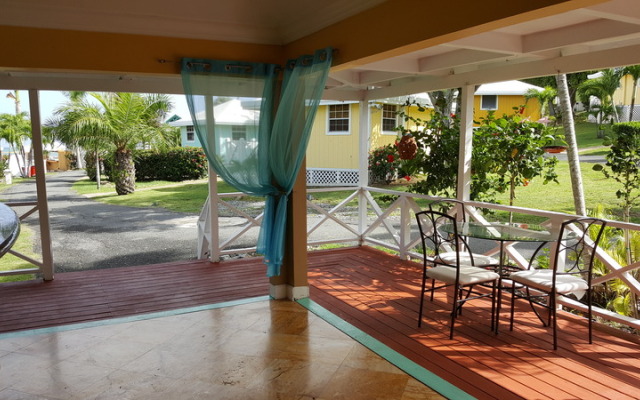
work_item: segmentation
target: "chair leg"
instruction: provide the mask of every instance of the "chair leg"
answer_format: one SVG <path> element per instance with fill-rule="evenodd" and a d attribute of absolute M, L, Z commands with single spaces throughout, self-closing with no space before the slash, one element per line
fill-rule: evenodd
<path fill-rule="evenodd" d="M 453 302 L 453 306 L 451 314 L 450 331 L 450 339 L 453 339 L 454 332 L 454 328 L 455 320 L 457 316 L 458 304 L 458 297 L 460 296 L 459 289 L 458 285 L 453 285 L 454 287 Z"/>
<path fill-rule="evenodd" d="M 430 300 L 432 303 L 434 299 L 435 285 L 435 279 L 432 279 L 431 282 L 431 293 Z"/>
<path fill-rule="evenodd" d="M 423 311 L 424 300 L 424 296 L 425 292 L 427 276 L 426 273 L 426 266 L 424 270 L 423 268 L 423 276 L 420 295 L 420 303 L 419 310 L 418 323 L 418 327 L 421 327 Z M 433 299 L 433 285 L 431 295 Z"/>
<path fill-rule="evenodd" d="M 550 316 L 552 320 L 553 326 L 553 349 L 557 351 L 557 319 L 556 300 L 556 296 L 555 292 L 550 294 L 549 302 L 551 306 L 550 310 Z"/>
<path fill-rule="evenodd" d="M 513 331 L 514 312 L 515 306 L 515 300 L 516 294 L 515 281 L 512 281 L 512 286 L 511 291 L 512 297 L 511 295 L 511 300 L 510 321 L 510 331 Z"/>
<path fill-rule="evenodd" d="M 587 316 L 589 317 L 589 344 L 593 344 L 593 334 L 592 336 L 593 329 L 592 331 L 593 323 L 593 315 L 591 315 L 591 289 L 590 287 L 587 291 L 587 304 L 589 308 L 589 312 Z"/>
<path fill-rule="evenodd" d="M 500 314 L 502 299 L 502 278 L 500 277 L 497 282 L 497 287 L 494 292 L 492 301 L 496 301 L 495 312 L 495 334 L 498 334 L 499 328 L 499 322 Z M 494 280 L 494 288 L 496 287 L 496 283 Z M 493 320 L 492 323 L 493 325 Z"/>
<path fill-rule="evenodd" d="M 498 320 L 496 317 L 496 295 L 497 295 L 496 291 L 499 290 L 499 284 L 497 287 L 495 280 L 492 287 L 492 294 L 491 298 L 492 302 L 491 317 L 491 330 L 496 332 L 497 335 L 498 331 Z"/>

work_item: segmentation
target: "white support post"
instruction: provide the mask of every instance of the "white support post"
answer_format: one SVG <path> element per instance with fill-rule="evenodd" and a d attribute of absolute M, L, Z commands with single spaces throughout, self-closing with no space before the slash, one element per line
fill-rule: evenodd
<path fill-rule="evenodd" d="M 210 237 L 209 245 L 210 247 L 210 262 L 219 262 L 221 253 L 219 243 L 219 227 L 218 223 L 219 219 L 219 213 L 218 209 L 219 201 L 217 187 L 217 179 L 218 177 L 215 171 L 209 165 L 209 208 L 210 206 L 209 215 Z"/>
<path fill-rule="evenodd" d="M 470 200 L 471 172 L 472 149 L 473 129 L 473 110 L 475 85 L 466 85 L 462 87 L 460 103 L 461 107 L 460 124 L 459 161 L 458 167 L 457 200 L 466 201 Z"/>
<path fill-rule="evenodd" d="M 366 229 L 367 225 L 367 201 L 363 188 L 369 185 L 368 157 L 369 153 L 371 114 L 368 101 L 359 101 L 359 108 L 359 176 L 358 185 L 360 189 L 358 197 L 358 221 L 359 243 L 361 246 L 363 242 L 363 233 Z"/>
<path fill-rule="evenodd" d="M 218 213 L 217 173 L 209 164 L 209 203 L 210 239 L 209 245 L 210 247 L 210 261 L 215 262 L 220 261 L 219 234 Z M 215 155 L 217 145 L 214 133 L 215 129 L 214 108 L 213 99 L 211 95 L 205 96 L 205 109 L 207 125 L 208 152 Z"/>
<path fill-rule="evenodd" d="M 32 132 L 32 145 L 35 159 L 37 199 L 40 230 L 42 257 L 42 272 L 44 280 L 49 281 L 54 279 L 53 255 L 50 230 L 48 205 L 46 188 L 45 171 L 45 163 L 44 159 L 40 111 L 39 104 L 39 91 L 30 88 L 29 93 L 30 112 Z"/>

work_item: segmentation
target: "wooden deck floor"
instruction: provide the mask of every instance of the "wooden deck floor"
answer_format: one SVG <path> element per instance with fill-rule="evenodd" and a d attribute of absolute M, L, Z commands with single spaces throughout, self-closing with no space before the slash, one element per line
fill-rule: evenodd
<path fill-rule="evenodd" d="M 49 282 L 33 281 L 0 284 L 0 332 L 42 328 L 58 325 L 87 322 L 217 303 L 253 297 L 268 295 L 268 279 L 261 259 L 254 258 L 230 261 L 213 265 L 207 261 L 190 261 L 133 267 L 92 270 L 56 274 L 54 280 Z"/>
<path fill-rule="evenodd" d="M 448 318 L 443 296 L 432 303 L 426 302 L 424 325 L 418 330 L 417 317 L 420 265 L 406 262 L 369 248 L 312 252 L 309 256 L 309 268 L 311 299 L 410 359 L 478 398 L 583 399 L 601 398 L 618 399 L 640 398 L 640 343 L 596 328 L 593 346 L 586 343 L 586 327 L 577 317 L 567 316 L 560 320 L 559 351 L 553 352 L 550 334 L 524 306 L 517 309 L 515 330 L 510 332 L 506 324 L 508 308 L 503 308 L 501 333 L 497 336 L 489 331 L 489 304 L 479 301 L 467 304 L 457 325 L 454 340 L 448 340 Z M 58 274 L 53 282 L 33 282 L 0 284 L 0 332 L 30 329 L 203 305 L 265 295 L 268 291 L 265 269 L 260 259 L 243 259 L 214 265 L 201 261 Z"/>
<path fill-rule="evenodd" d="M 579 318 L 569 315 L 559 318 L 559 350 L 553 352 L 551 331 L 542 326 L 524 304 L 516 309 L 516 324 L 513 332 L 508 330 L 508 300 L 503 305 L 501 332 L 496 336 L 489 329 L 490 303 L 483 300 L 467 303 L 456 327 L 454 339 L 448 339 L 449 317 L 444 296 L 436 298 L 435 303 L 426 302 L 425 319 L 421 328 L 417 327 L 418 296 L 421 279 L 421 266 L 410 262 L 401 262 L 374 249 L 363 248 L 315 253 L 310 259 L 311 299 L 410 359 L 478 398 L 516 399 L 520 398 L 537 399 L 640 399 L 640 344 L 598 329 L 594 329 L 594 344 L 588 345 L 586 325 Z"/>

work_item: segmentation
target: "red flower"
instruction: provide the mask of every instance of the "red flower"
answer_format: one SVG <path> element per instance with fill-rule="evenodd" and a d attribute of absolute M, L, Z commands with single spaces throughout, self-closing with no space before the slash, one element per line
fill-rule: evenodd
<path fill-rule="evenodd" d="M 408 175 L 404 176 L 404 179 L 408 181 L 412 180 L 410 179 L 412 178 Z"/>
<path fill-rule="evenodd" d="M 451 118 L 455 118 L 456 116 L 456 114 L 452 113 L 450 115 Z"/>
<path fill-rule="evenodd" d="M 525 106 L 521 106 L 519 112 L 519 114 L 523 114 L 525 109 Z"/>
<path fill-rule="evenodd" d="M 390 154 L 386 156 L 388 157 L 387 158 L 388 162 L 393 162 L 394 160 L 394 156 Z"/>

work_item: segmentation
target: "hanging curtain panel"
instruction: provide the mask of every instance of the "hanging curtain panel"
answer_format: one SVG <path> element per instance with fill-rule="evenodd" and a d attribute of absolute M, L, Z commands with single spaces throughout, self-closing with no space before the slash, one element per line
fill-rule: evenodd
<path fill-rule="evenodd" d="M 182 63 L 182 75 L 187 101 L 197 134 L 212 167 L 226 182 L 242 192 L 266 197 L 265 210 L 257 246 L 258 253 L 263 254 L 268 276 L 279 276 L 283 257 L 286 228 L 287 201 L 305 155 L 314 118 L 323 92 L 331 62 L 331 49 L 318 50 L 313 56 L 301 56 L 285 65 L 279 104 L 275 98 L 277 79 L 280 70 L 279 66 L 270 64 L 184 59 Z"/>

